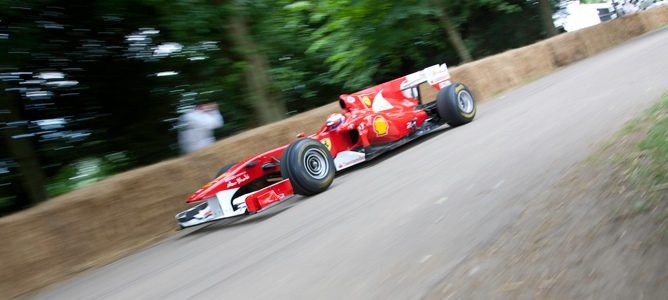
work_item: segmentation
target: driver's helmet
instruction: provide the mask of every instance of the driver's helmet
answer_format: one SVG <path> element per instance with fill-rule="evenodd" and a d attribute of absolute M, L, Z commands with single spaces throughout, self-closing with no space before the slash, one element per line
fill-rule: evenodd
<path fill-rule="evenodd" d="M 345 119 L 344 115 L 340 113 L 333 113 L 328 118 L 327 117 L 326 124 L 330 130 L 334 130 L 335 129 L 343 123 Z"/>

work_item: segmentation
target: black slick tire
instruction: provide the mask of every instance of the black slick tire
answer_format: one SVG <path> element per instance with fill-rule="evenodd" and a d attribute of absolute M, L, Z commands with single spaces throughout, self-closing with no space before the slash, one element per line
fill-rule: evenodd
<path fill-rule="evenodd" d="M 465 124 L 470 122 L 474 119 L 476 112 L 476 106 L 474 97 L 470 90 L 464 85 L 460 83 L 454 83 L 440 90 L 437 95 L 436 104 L 439 117 L 448 124 L 453 127 Z"/>
<path fill-rule="evenodd" d="M 304 138 L 296 141 L 289 145 L 283 152 L 280 162 L 281 173 L 282 177 L 290 180 L 295 194 L 310 196 L 321 192 L 325 190 L 330 186 L 334 179 L 336 170 L 331 154 L 323 144 L 316 140 L 309 138 Z"/>

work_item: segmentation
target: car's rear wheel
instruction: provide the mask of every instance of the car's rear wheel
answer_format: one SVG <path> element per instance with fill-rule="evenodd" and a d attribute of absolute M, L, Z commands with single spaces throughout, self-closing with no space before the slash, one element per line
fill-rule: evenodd
<path fill-rule="evenodd" d="M 313 195 L 321 192 L 327 189 L 331 184 L 335 176 L 335 168 L 333 160 L 329 151 L 323 144 L 316 140 L 308 138 L 304 138 L 296 141 L 288 146 L 283 152 L 280 163 L 281 173 L 282 177 L 290 180 L 295 194 L 306 195 Z"/>
<path fill-rule="evenodd" d="M 459 126 L 470 122 L 474 119 L 476 112 L 476 106 L 474 96 L 467 87 L 460 83 L 454 83 L 440 90 L 437 96 L 436 105 L 438 114 L 441 119 L 451 126 Z"/>

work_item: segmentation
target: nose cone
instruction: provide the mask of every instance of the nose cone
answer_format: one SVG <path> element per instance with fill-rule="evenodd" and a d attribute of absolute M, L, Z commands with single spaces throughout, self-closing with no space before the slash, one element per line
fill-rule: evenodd
<path fill-rule="evenodd" d="M 216 197 L 216 194 L 222 191 L 228 190 L 237 189 L 249 183 L 253 179 L 258 177 L 256 176 L 252 178 L 246 169 L 238 169 L 230 172 L 227 172 L 205 185 L 188 198 L 186 202 L 189 203 L 204 200 L 209 198 Z"/>
<path fill-rule="evenodd" d="M 220 181 L 218 177 L 198 190 L 193 194 L 189 197 L 187 198 L 186 202 L 189 203 L 200 201 L 215 196 L 215 192 L 213 192 Z"/>

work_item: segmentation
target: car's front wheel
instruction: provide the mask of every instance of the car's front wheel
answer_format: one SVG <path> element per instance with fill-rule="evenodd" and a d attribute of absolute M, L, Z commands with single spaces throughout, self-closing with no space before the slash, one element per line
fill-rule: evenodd
<path fill-rule="evenodd" d="M 288 146 L 283 153 L 280 162 L 281 174 L 283 178 L 290 179 L 294 193 L 307 196 L 319 193 L 327 189 L 331 184 L 335 176 L 335 168 L 333 160 L 329 151 L 323 144 L 316 140 L 308 138 L 304 138 L 296 141 Z"/>

